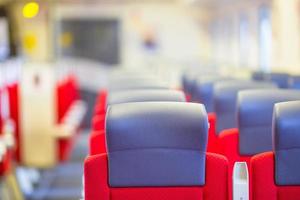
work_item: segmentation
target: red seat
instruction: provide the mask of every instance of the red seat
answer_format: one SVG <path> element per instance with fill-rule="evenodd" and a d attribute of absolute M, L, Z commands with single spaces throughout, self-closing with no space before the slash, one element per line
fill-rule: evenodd
<path fill-rule="evenodd" d="M 95 131 L 91 133 L 89 140 L 89 144 L 90 150 L 89 154 L 92 155 L 100 154 L 102 153 L 106 153 L 105 135 L 105 131 Z"/>
<path fill-rule="evenodd" d="M 273 135 L 274 139 L 273 142 L 274 150 L 271 152 L 267 152 L 254 156 L 251 160 L 251 177 L 252 199 L 259 200 L 295 200 L 300 199 L 300 177 L 299 168 L 300 158 L 299 153 L 300 143 L 299 130 L 300 126 L 299 122 L 300 114 L 300 102 L 288 102 L 284 103 L 275 104 L 273 126 Z"/>
<path fill-rule="evenodd" d="M 107 182 L 108 178 L 108 165 L 107 154 L 101 154 L 90 156 L 85 160 L 84 169 L 84 182 L 85 200 L 95 200 L 99 199 L 106 200 L 172 200 L 181 200 L 185 199 L 190 200 L 224 200 L 228 199 L 228 185 L 227 181 L 228 177 L 227 173 L 228 169 L 228 164 L 225 158 L 221 155 L 210 153 L 206 153 L 206 185 L 203 187 L 150 187 L 128 188 L 110 188 Z"/>
<path fill-rule="evenodd" d="M 20 99 L 19 96 L 19 84 L 17 83 L 15 83 L 8 86 L 9 101 L 10 117 L 14 122 L 15 124 L 15 155 L 16 161 L 21 162 L 21 153 L 20 151 L 21 147 L 20 122 L 19 117 L 20 113 L 19 112 L 19 103 Z"/>
<path fill-rule="evenodd" d="M 85 200 L 92 200 L 100 199 L 105 200 L 149 200 L 180 200 L 184 199 L 193 200 L 223 200 L 228 199 L 228 162 L 223 156 L 211 153 L 202 152 L 206 147 L 208 130 L 205 109 L 200 104 L 196 104 L 168 102 L 145 102 L 141 103 L 134 103 L 113 105 L 109 111 L 106 121 L 108 153 L 90 156 L 85 160 L 84 169 L 84 182 Z M 175 163 L 180 163 L 182 159 L 186 159 L 190 162 L 183 165 L 173 165 Z M 155 166 L 155 168 L 145 169 L 148 165 Z M 204 169 L 194 170 L 203 165 Z M 169 169 L 168 172 L 162 169 Z M 181 174 L 176 172 L 181 170 Z M 158 174 L 163 174 L 163 178 Z M 174 177 L 166 179 L 164 177 Z M 197 172 L 192 175 L 191 172 Z M 177 119 L 178 123 L 174 123 Z M 173 167 L 169 167 L 171 163 Z M 99 135 L 103 133 L 96 133 Z"/>
<path fill-rule="evenodd" d="M 57 122 L 61 124 L 64 117 L 70 108 L 72 104 L 73 103 L 80 98 L 79 92 L 79 88 L 75 77 L 72 74 L 61 81 L 57 86 Z M 58 139 L 57 143 L 58 147 L 58 156 L 60 161 L 64 161 L 67 160 L 71 152 L 74 142 L 74 137 L 70 138 L 62 138 Z"/>

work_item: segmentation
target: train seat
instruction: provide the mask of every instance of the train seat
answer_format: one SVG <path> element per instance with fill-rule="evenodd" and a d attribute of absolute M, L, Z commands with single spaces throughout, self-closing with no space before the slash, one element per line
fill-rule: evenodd
<path fill-rule="evenodd" d="M 124 103 L 137 102 L 165 101 L 172 102 L 172 101 L 179 102 L 185 102 L 185 97 L 183 92 L 175 90 L 131 90 L 128 91 L 115 92 L 109 95 L 107 101 L 107 107 L 112 105 Z M 90 137 L 90 154 L 92 155 L 102 153 L 104 153 L 95 149 L 105 149 L 105 147 L 98 147 L 104 144 L 102 134 L 106 131 L 104 130 L 105 124 L 105 117 L 100 116 L 96 116 L 94 119 L 93 132 Z M 97 134 L 101 134 L 100 136 Z"/>
<path fill-rule="evenodd" d="M 300 89 L 300 76 L 291 76 L 290 81 L 290 88 L 293 89 Z"/>
<path fill-rule="evenodd" d="M 272 200 L 295 200 L 300 198 L 300 175 L 299 171 L 300 163 L 299 151 L 300 145 L 300 133 L 299 135 L 300 125 L 299 121 L 300 117 L 300 101 L 296 102 L 287 102 L 275 104 L 273 120 L 273 151 L 256 155 L 251 160 L 251 169 L 252 179 L 251 183 L 252 191 L 252 199 L 259 200 L 263 200 L 267 199 Z"/>
<path fill-rule="evenodd" d="M 110 93 L 123 91 L 130 90 L 143 90 L 147 89 L 154 90 L 152 89 L 159 90 L 157 89 L 167 90 L 171 88 L 164 82 L 157 78 L 150 77 L 152 78 L 142 76 L 140 77 L 133 77 L 129 76 L 131 77 L 124 77 L 120 79 L 112 79 L 114 80 L 109 82 L 107 90 L 102 90 L 99 96 L 95 106 L 95 112 L 94 110 L 95 115 L 105 115 L 106 98 L 107 98 Z"/>
<path fill-rule="evenodd" d="M 72 75 L 69 75 L 66 77 L 57 84 L 57 124 L 58 122 L 56 133 L 57 133 L 59 154 L 59 160 L 63 161 L 67 160 L 70 154 L 73 144 L 75 138 L 74 136 L 77 132 L 83 119 L 84 115 L 86 111 L 86 106 L 84 102 L 80 100 L 79 89 L 76 78 Z"/>
<path fill-rule="evenodd" d="M 253 89 L 258 89 L 263 88 L 268 89 L 277 87 L 273 83 L 267 82 L 263 82 L 244 80 L 234 80 L 232 81 L 223 81 L 219 82 L 214 85 L 214 98 L 215 112 L 217 117 L 216 122 L 216 134 L 218 135 L 224 130 L 238 127 L 237 126 L 236 111 L 237 95 L 239 91 Z"/>
<path fill-rule="evenodd" d="M 266 76 L 268 77 L 267 80 L 269 80 L 276 84 L 279 88 L 289 88 L 290 76 L 289 74 L 285 73 L 270 73 Z"/>
<path fill-rule="evenodd" d="M 243 91 L 239 93 L 238 98 L 237 112 L 238 120 L 238 127 L 235 129 L 231 129 L 223 131 L 220 136 L 220 152 L 228 158 L 231 168 L 236 161 L 245 161 L 249 165 L 250 158 L 254 155 L 264 152 L 272 150 L 272 119 L 273 107 L 275 103 L 296 100 L 300 100 L 300 92 L 296 90 L 274 89 L 269 90 L 255 90 Z"/>
<path fill-rule="evenodd" d="M 84 169 L 84 182 L 85 200 L 91 200 L 100 199 L 107 200 L 111 199 L 120 200 L 128 199 L 161 200 L 171 200 L 190 199 L 188 200 L 210 199 L 223 200 L 228 199 L 227 170 L 227 159 L 217 154 L 206 153 L 208 126 L 207 114 L 203 105 L 199 104 L 176 102 L 140 102 L 138 103 L 131 103 L 114 105 L 109 108 L 106 121 L 108 153 L 98 155 L 90 156 L 85 160 Z"/>
<path fill-rule="evenodd" d="M 215 84 L 221 81 L 227 81 L 233 80 L 232 78 L 219 76 L 208 76 L 206 77 L 202 77 L 196 80 L 196 85 L 194 91 L 194 101 L 200 103 L 204 104 L 205 108 L 208 113 L 209 124 L 210 124 L 209 130 L 208 151 L 209 152 L 218 152 L 217 138 L 216 131 L 215 122 L 216 124 L 216 116 L 214 110 L 214 103 L 213 90 L 214 84 Z"/>
<path fill-rule="evenodd" d="M 213 90 L 214 84 L 215 84 L 221 81 L 227 81 L 233 80 L 233 78 L 218 76 L 209 76 L 205 77 L 201 77 L 198 79 L 196 79 L 195 87 L 194 92 L 194 100 L 199 103 L 204 104 L 205 107 L 207 112 L 209 113 L 214 112 L 214 103 Z"/>

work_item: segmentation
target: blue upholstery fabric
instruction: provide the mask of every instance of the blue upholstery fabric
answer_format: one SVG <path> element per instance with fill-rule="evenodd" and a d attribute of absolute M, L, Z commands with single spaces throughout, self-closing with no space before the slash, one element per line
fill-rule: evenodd
<path fill-rule="evenodd" d="M 172 90 L 127 90 L 129 91 L 113 92 L 108 95 L 107 107 L 109 105 L 124 103 L 137 102 L 158 101 L 169 101 L 182 102 L 186 101 L 184 93 L 180 91 Z"/>
<path fill-rule="evenodd" d="M 279 103 L 275 105 L 274 111 L 273 132 L 273 136 L 275 156 L 275 176 L 276 184 L 281 185 L 300 185 L 300 101 L 295 102 L 291 102 Z"/>
<path fill-rule="evenodd" d="M 109 183 L 112 187 L 153 186 L 196 186 L 205 184 L 205 162 L 208 132 L 208 121 L 206 112 L 204 106 L 200 104 L 176 102 L 142 102 L 138 103 L 117 104 L 109 107 L 106 120 L 106 127 L 109 167 Z"/>
<path fill-rule="evenodd" d="M 259 81 L 266 81 L 267 77 L 265 72 L 261 72 L 257 71 L 258 72 L 253 72 L 252 75 L 252 80 Z"/>
<path fill-rule="evenodd" d="M 283 73 L 270 73 L 269 75 L 268 73 L 269 80 L 275 83 L 280 88 L 288 88 L 289 86 L 289 81 L 290 77 L 289 74 Z"/>
<path fill-rule="evenodd" d="M 292 76 L 290 80 L 290 88 L 295 89 L 300 89 L 300 76 Z"/>
<path fill-rule="evenodd" d="M 113 92 L 125 90 L 146 89 L 169 89 L 168 85 L 162 81 L 158 79 L 152 78 L 123 78 L 109 83 L 108 91 L 111 92 Z"/>
<path fill-rule="evenodd" d="M 194 98 L 194 93 L 196 85 L 197 80 L 203 78 L 214 76 L 220 76 L 216 71 L 214 67 L 210 67 L 212 68 L 191 68 L 185 71 L 182 76 L 182 84 L 183 88 L 186 93 L 190 94 L 192 99 Z"/>
<path fill-rule="evenodd" d="M 237 96 L 238 92 L 244 90 L 264 88 L 267 89 L 276 87 L 275 85 L 269 82 L 262 82 L 242 80 L 237 80 L 233 81 L 221 81 L 214 85 L 214 102 L 215 110 L 217 117 L 217 131 L 218 135 L 222 130 L 233 128 L 237 128 L 236 110 Z"/>
<path fill-rule="evenodd" d="M 194 100 L 197 102 L 204 104 L 207 112 L 214 112 L 213 92 L 213 87 L 217 82 L 224 81 L 234 80 L 231 78 L 216 76 L 211 76 L 209 77 L 204 77 L 197 80 L 194 92 L 195 95 Z"/>
<path fill-rule="evenodd" d="M 272 150 L 272 119 L 273 107 L 275 103 L 287 101 L 300 100 L 300 91 L 294 90 L 289 90 L 279 89 L 277 90 L 260 90 L 244 91 L 239 93 L 238 98 L 238 117 L 239 139 L 239 150 L 241 155 L 252 155 Z"/>

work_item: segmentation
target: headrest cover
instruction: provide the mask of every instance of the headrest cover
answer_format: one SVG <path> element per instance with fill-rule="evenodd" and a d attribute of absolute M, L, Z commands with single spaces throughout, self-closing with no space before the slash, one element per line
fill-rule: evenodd
<path fill-rule="evenodd" d="M 269 80 L 275 83 L 276 83 L 279 88 L 288 88 L 289 86 L 289 81 L 290 77 L 289 74 L 283 73 L 270 73 L 269 76 Z"/>
<path fill-rule="evenodd" d="M 108 92 L 112 92 L 126 90 L 145 89 L 169 89 L 169 88 L 166 83 L 158 79 L 152 78 L 132 78 L 134 79 L 128 78 L 129 79 L 124 78 L 117 81 L 115 81 L 109 84 Z"/>
<path fill-rule="evenodd" d="M 106 120 L 106 127 L 109 167 L 109 184 L 113 187 L 135 187 L 168 186 L 199 186 L 205 184 L 205 164 L 208 128 L 208 121 L 206 112 L 204 106 L 200 104 L 175 102 L 141 102 L 137 103 L 118 104 L 109 107 Z"/>
<path fill-rule="evenodd" d="M 114 92 L 110 93 L 108 97 L 107 107 L 109 105 L 111 105 L 123 103 L 138 102 L 159 101 L 167 101 L 184 102 L 185 100 L 185 96 L 183 92 L 174 90 L 128 90 L 130 91 Z"/>
<path fill-rule="evenodd" d="M 277 88 L 274 84 L 267 82 L 262 82 L 242 80 L 237 80 L 235 81 L 221 81 L 214 85 L 214 102 L 216 115 L 218 116 L 217 123 L 217 133 L 219 133 L 223 130 L 233 128 L 237 128 L 236 110 L 237 96 L 238 92 L 242 90 L 256 89 L 263 88 Z"/>
<path fill-rule="evenodd" d="M 238 100 L 238 117 L 239 139 L 239 148 L 240 154 L 245 155 L 252 155 L 272 150 L 272 121 L 273 107 L 275 103 L 287 101 L 300 100 L 300 91 L 294 90 L 285 90 L 281 89 L 275 90 L 260 90 L 244 91 L 239 93 Z"/>
<path fill-rule="evenodd" d="M 213 85 L 220 81 L 226 81 L 233 80 L 232 78 L 216 76 L 212 76 L 210 77 L 203 77 L 197 80 L 194 92 L 194 96 L 195 96 L 194 100 L 197 102 L 204 104 L 207 111 L 208 112 L 214 112 L 213 93 Z"/>
<path fill-rule="evenodd" d="M 275 178 L 276 184 L 281 185 L 300 185 L 300 135 L 300 101 L 295 101 L 293 102 L 289 102 L 279 103 L 275 105 L 273 119 L 273 139 L 275 155 Z"/>

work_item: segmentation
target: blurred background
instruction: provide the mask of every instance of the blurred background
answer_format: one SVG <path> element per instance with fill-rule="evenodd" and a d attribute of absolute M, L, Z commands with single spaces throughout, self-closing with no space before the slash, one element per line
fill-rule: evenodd
<path fill-rule="evenodd" d="M 82 181 L 82 163 L 87 151 L 87 137 L 85 133 L 89 133 L 95 99 L 101 88 L 107 87 L 108 73 L 119 69 L 142 70 L 149 70 L 163 77 L 174 87 L 179 87 L 181 74 L 185 69 L 194 67 L 217 68 L 238 77 L 250 77 L 252 71 L 267 72 L 282 72 L 295 75 L 300 74 L 300 0 L 31 0 L 0 0 L 0 65 L 1 115 L 3 122 L 14 118 L 13 125 L 15 132 L 36 132 L 48 130 L 46 126 L 52 126 L 56 118 L 54 99 L 70 97 L 70 93 L 64 93 L 60 98 L 58 93 L 52 92 L 66 81 L 74 83 L 79 93 L 72 94 L 80 96 L 85 105 L 82 111 L 82 128 L 69 158 L 62 164 L 52 161 L 44 161 L 50 150 L 45 151 L 40 158 L 31 152 L 41 151 L 37 148 L 24 151 L 19 147 L 19 156 L 25 158 L 15 159 L 16 179 L 5 176 L 1 186 L 0 199 L 79 199 L 81 195 Z M 28 139 L 27 146 L 44 147 L 50 145 L 43 138 Z M 14 105 L 10 100 L 14 99 L 9 92 L 9 87 L 15 84 L 18 88 L 19 96 Z M 9 196 L 11 190 L 17 191 L 19 186 L 20 192 L 18 197 Z M 33 170 L 30 168 L 50 168 L 49 170 Z M 35 129 L 27 124 L 40 124 Z M 72 179 L 64 178 L 69 172 Z M 31 181 L 40 180 L 41 176 L 43 181 Z M 40 101 L 35 99 L 42 97 Z M 36 144 L 30 144 L 34 140 Z M 48 121 L 42 119 L 53 119 Z M 64 145 L 62 140 L 60 145 Z"/>

